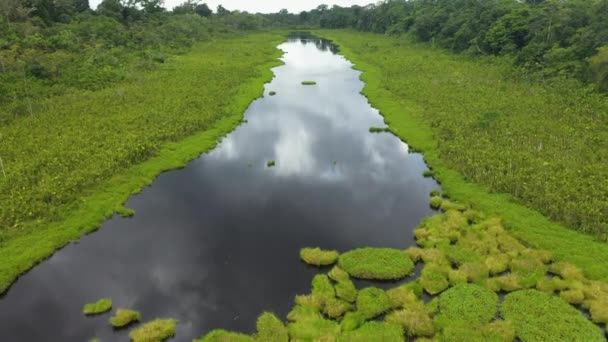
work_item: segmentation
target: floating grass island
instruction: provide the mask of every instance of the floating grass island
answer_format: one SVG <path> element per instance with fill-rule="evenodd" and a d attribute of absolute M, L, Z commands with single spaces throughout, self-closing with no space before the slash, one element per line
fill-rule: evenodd
<path fill-rule="evenodd" d="M 94 303 L 85 304 L 83 308 L 83 313 L 86 315 L 95 315 L 104 313 L 112 309 L 112 300 L 108 298 L 103 298 Z"/>
<path fill-rule="evenodd" d="M 300 258 L 308 264 L 316 266 L 325 266 L 334 264 L 337 260 L 339 256 L 338 252 L 334 250 L 328 251 L 322 250 L 319 248 L 303 248 L 300 252 Z"/>
<path fill-rule="evenodd" d="M 136 311 L 128 309 L 117 309 L 116 314 L 109 319 L 110 324 L 115 328 L 122 328 L 127 326 L 137 321 L 139 321 L 140 317 L 140 313 Z"/>
<path fill-rule="evenodd" d="M 273 160 L 271 160 L 267 162 L 267 167 L 274 167 L 276 164 L 277 163 Z"/>
<path fill-rule="evenodd" d="M 136 342 L 157 342 L 164 341 L 169 338 L 175 335 L 175 327 L 177 323 L 177 320 L 171 319 L 157 319 L 147 323 L 131 331 L 129 335 L 131 341 Z"/>
<path fill-rule="evenodd" d="M 325 274 L 314 275 L 310 294 L 296 295 L 293 309 L 287 314 L 287 326 L 277 318 L 265 312 L 258 321 L 258 334 L 251 336 L 216 329 L 198 341 L 342 341 L 500 341 L 605 341 L 604 334 L 598 325 L 608 325 L 608 283 L 587 279 L 579 268 L 572 264 L 555 260 L 551 253 L 526 246 L 507 232 L 499 218 L 489 216 L 446 198 L 438 191 L 433 191 L 432 205 L 443 212 L 425 219 L 414 232 L 418 246 L 402 250 L 387 248 L 362 248 L 342 253 L 338 258 L 338 264 Z M 370 286 L 358 290 L 350 277 L 377 280 L 400 279 L 414 271 L 414 263 L 422 264 L 422 272 L 417 279 L 386 290 Z M 322 260 L 331 263 L 338 252 L 308 248 L 301 251 L 315 266 Z M 508 293 L 499 309 L 498 293 Z M 576 307 L 587 309 L 590 317 L 586 318 Z M 433 297 L 428 303 L 422 300 L 424 292 Z"/>
<path fill-rule="evenodd" d="M 339 259 L 339 266 L 355 278 L 383 280 L 394 280 L 402 278 L 412 273 L 414 269 L 414 264 L 407 254 L 400 250 L 388 248 L 363 248 L 350 251 L 341 255 Z"/>
<path fill-rule="evenodd" d="M 302 85 L 315 85 L 318 84 L 314 81 L 304 81 L 303 80 Z"/>

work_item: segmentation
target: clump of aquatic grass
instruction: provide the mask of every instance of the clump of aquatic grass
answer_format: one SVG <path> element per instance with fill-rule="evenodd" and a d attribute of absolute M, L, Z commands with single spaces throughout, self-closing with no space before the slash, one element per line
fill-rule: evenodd
<path fill-rule="evenodd" d="M 467 207 L 463 204 L 452 201 L 445 199 L 444 199 L 441 204 L 440 209 L 445 212 L 452 210 L 463 211 L 463 212 L 467 210 Z"/>
<path fill-rule="evenodd" d="M 308 264 L 316 266 L 325 266 L 333 264 L 338 260 L 339 254 L 336 250 L 322 250 L 318 248 L 304 248 L 300 250 L 300 258 Z"/>
<path fill-rule="evenodd" d="M 336 296 L 351 303 L 355 301 L 357 297 L 357 290 L 353 282 L 349 279 L 347 280 L 339 281 L 335 286 Z"/>
<path fill-rule="evenodd" d="M 440 314 L 437 319 L 447 325 L 450 321 L 460 320 L 468 322 L 471 324 L 485 324 L 491 321 L 495 316 L 498 304 L 498 296 L 493 292 L 481 286 L 472 284 L 464 284 L 455 286 L 441 294 L 439 298 L 439 308 Z"/>
<path fill-rule="evenodd" d="M 462 265 L 464 263 L 478 262 L 482 259 L 481 255 L 474 250 L 469 248 L 465 248 L 458 244 L 454 245 L 450 245 L 443 248 L 446 255 L 452 264 L 458 265 Z"/>
<path fill-rule="evenodd" d="M 264 312 L 258 319 L 256 324 L 257 328 L 257 332 L 256 339 L 260 341 L 271 342 L 286 342 L 289 340 L 288 331 L 286 327 L 281 320 L 277 318 L 274 314 L 268 312 Z"/>
<path fill-rule="evenodd" d="M 416 336 L 434 336 L 434 328 L 433 321 L 422 303 L 418 305 L 414 305 L 398 310 L 392 312 L 387 315 L 385 319 L 386 322 L 400 325 L 404 330 L 407 335 L 411 337 Z"/>
<path fill-rule="evenodd" d="M 510 342 L 515 340 L 516 336 L 515 328 L 511 321 L 507 321 L 497 320 L 485 326 L 485 335 L 489 337 L 483 340 L 485 340 Z"/>
<path fill-rule="evenodd" d="M 345 332 L 340 338 L 340 341 L 358 342 L 377 341 L 403 341 L 403 330 L 399 325 L 383 322 L 367 322 L 359 328 L 355 330 Z"/>
<path fill-rule="evenodd" d="M 431 198 L 434 197 L 440 197 L 441 195 L 441 190 L 437 189 L 432 189 L 434 190 L 431 190 L 430 194 Z"/>
<path fill-rule="evenodd" d="M 312 295 L 317 301 L 323 305 L 327 301 L 332 298 L 335 298 L 335 290 L 328 276 L 324 274 L 319 274 L 314 277 L 312 281 Z"/>
<path fill-rule="evenodd" d="M 563 279 L 568 280 L 581 280 L 585 277 L 582 272 L 579 268 L 572 264 L 567 262 L 558 262 L 551 265 L 549 269 L 551 272 L 560 275 Z"/>
<path fill-rule="evenodd" d="M 122 206 L 119 206 L 115 211 L 118 215 L 125 218 L 132 217 L 135 215 L 135 211 L 133 209 Z"/>
<path fill-rule="evenodd" d="M 221 329 L 217 329 L 210 332 L 206 335 L 200 339 L 196 339 L 192 342 L 251 342 L 255 341 L 253 337 L 244 334 L 232 332 Z M 150 340 L 150 342 L 155 342 L 158 340 Z"/>
<path fill-rule="evenodd" d="M 112 326 L 116 328 L 121 328 L 139 320 L 140 318 L 140 313 L 134 310 L 118 308 L 115 315 L 110 318 L 109 321 Z"/>
<path fill-rule="evenodd" d="M 603 333 L 599 328 L 589 321 L 576 309 L 557 297 L 535 290 L 524 290 L 511 293 L 506 296 L 501 306 L 501 311 L 504 318 L 513 322 L 517 336 L 524 341 L 583 341 L 587 342 L 600 341 L 605 341 Z"/>
<path fill-rule="evenodd" d="M 341 331 L 345 332 L 355 330 L 366 322 L 366 318 L 362 313 L 358 312 L 347 312 L 342 320 L 340 324 L 341 326 Z"/>
<path fill-rule="evenodd" d="M 499 285 L 501 290 L 507 292 L 511 292 L 525 288 L 522 284 L 521 278 L 516 274 L 511 273 L 506 275 L 495 278 Z"/>
<path fill-rule="evenodd" d="M 391 289 L 386 292 L 393 308 L 400 308 L 407 307 L 414 304 L 419 302 L 419 298 L 423 290 L 421 285 L 417 282 L 412 282 Z"/>
<path fill-rule="evenodd" d="M 410 258 L 401 250 L 386 248 L 360 248 L 342 254 L 339 258 L 339 266 L 355 278 L 389 280 L 402 278 L 412 273 L 414 269 L 414 265 Z"/>
<path fill-rule="evenodd" d="M 560 297 L 569 303 L 574 305 L 581 304 L 583 303 L 585 299 L 585 295 L 581 289 L 572 289 L 570 290 L 561 291 L 560 293 Z"/>
<path fill-rule="evenodd" d="M 94 303 L 85 304 L 83 308 L 83 313 L 86 315 L 94 315 L 104 313 L 112 309 L 112 300 L 108 298 L 103 298 Z"/>
<path fill-rule="evenodd" d="M 348 273 L 336 265 L 332 268 L 328 274 L 329 278 L 337 282 L 345 281 L 350 279 Z"/>
<path fill-rule="evenodd" d="M 311 320 L 320 319 L 323 317 L 319 310 L 319 308 L 311 305 L 301 304 L 296 304 L 292 310 L 288 313 L 287 318 L 289 321 L 294 322 L 307 320 Z"/>
<path fill-rule="evenodd" d="M 276 91 L 270 91 L 269 94 L 271 96 L 275 96 L 277 94 Z"/>
<path fill-rule="evenodd" d="M 352 304 L 344 300 L 336 298 L 331 298 L 326 301 L 324 306 L 323 311 L 327 316 L 333 319 L 339 318 L 352 309 Z"/>
<path fill-rule="evenodd" d="M 289 335 L 293 341 L 334 341 L 340 333 L 340 327 L 337 322 L 323 318 L 322 316 L 316 317 L 310 316 L 288 324 Z"/>
<path fill-rule="evenodd" d="M 458 269 L 465 274 L 467 278 L 467 281 L 477 283 L 481 283 L 485 281 L 489 276 L 489 272 L 487 267 L 484 263 L 480 262 L 469 262 L 462 264 Z"/>
<path fill-rule="evenodd" d="M 434 176 L 435 174 L 435 172 L 431 170 L 425 170 L 423 173 L 423 177 L 428 178 L 430 178 Z"/>
<path fill-rule="evenodd" d="M 603 298 L 586 302 L 585 305 L 589 310 L 593 322 L 606 324 L 608 327 L 608 296 Z"/>
<path fill-rule="evenodd" d="M 464 284 L 468 282 L 468 278 L 467 273 L 460 269 L 456 270 L 453 269 L 449 270 L 448 275 L 449 284 L 453 286 L 456 285 L 460 284 Z"/>
<path fill-rule="evenodd" d="M 439 196 L 432 196 L 430 200 L 430 206 L 435 209 L 439 209 L 440 208 L 443 201 L 443 199 Z"/>
<path fill-rule="evenodd" d="M 274 167 L 276 164 L 275 160 L 269 160 L 271 161 L 267 161 L 267 167 Z"/>
<path fill-rule="evenodd" d="M 463 214 L 467 219 L 470 223 L 476 223 L 480 222 L 485 219 L 485 215 L 481 212 L 476 210 L 468 209 L 463 212 Z"/>
<path fill-rule="evenodd" d="M 373 133 L 377 133 L 390 132 L 390 128 L 388 127 L 383 128 L 381 127 L 370 127 L 369 130 L 369 132 Z"/>
<path fill-rule="evenodd" d="M 318 84 L 314 81 L 304 81 L 303 80 L 302 85 L 315 85 Z"/>
<path fill-rule="evenodd" d="M 510 262 L 510 258 L 508 255 L 500 253 L 502 254 L 496 254 L 487 256 L 484 262 L 489 271 L 491 275 L 499 274 L 504 272 L 508 269 Z"/>
<path fill-rule="evenodd" d="M 519 279 L 522 286 L 526 288 L 534 287 L 540 279 L 545 278 L 548 268 L 540 260 L 536 259 L 531 255 L 526 256 L 522 255 L 512 259 L 510 265 L 510 269 L 513 274 L 517 275 Z"/>
<path fill-rule="evenodd" d="M 431 264 L 427 264 L 423 269 L 419 280 L 425 291 L 432 295 L 435 295 L 447 289 L 450 284 L 448 280 L 448 276 L 449 268 L 442 266 Z"/>
<path fill-rule="evenodd" d="M 375 317 L 391 309 L 392 307 L 391 301 L 387 294 L 384 290 L 374 287 L 369 287 L 359 291 L 356 302 L 357 312 L 361 313 L 366 319 L 370 319 Z"/>
<path fill-rule="evenodd" d="M 130 339 L 134 342 L 150 342 L 163 341 L 175 335 L 177 320 L 173 319 L 158 319 L 146 323 L 135 329 L 131 331 L 129 335 Z"/>

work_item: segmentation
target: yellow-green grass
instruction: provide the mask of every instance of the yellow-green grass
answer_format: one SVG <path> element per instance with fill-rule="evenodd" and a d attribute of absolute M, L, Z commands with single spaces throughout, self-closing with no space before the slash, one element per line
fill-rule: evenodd
<path fill-rule="evenodd" d="M 336 250 L 322 250 L 318 248 L 302 248 L 300 252 L 300 258 L 308 264 L 316 266 L 325 266 L 333 264 L 338 260 L 339 254 Z"/>
<path fill-rule="evenodd" d="M 579 134 L 604 140 L 605 130 L 598 132 L 598 117 L 590 110 L 594 105 L 604 109 L 595 95 L 578 96 L 582 90 L 569 91 L 568 100 L 583 101 L 580 107 L 586 113 L 567 115 L 568 125 L 564 125 L 563 120 L 546 119 L 547 115 L 561 115 L 570 110 L 563 94 L 550 92 L 556 89 L 506 79 L 503 66 L 487 60 L 472 60 L 421 44 L 414 44 L 402 38 L 350 31 L 317 31 L 320 36 L 331 39 L 340 46 L 341 52 L 363 72 L 361 79 L 367 83 L 363 92 L 374 106 L 380 110 L 392 132 L 407 142 L 415 150 L 422 151 L 426 160 L 445 191 L 452 198 L 471 205 L 486 214 L 500 216 L 511 233 L 530 246 L 551 251 L 557 260 L 570 261 L 582 269 L 588 278 L 608 280 L 608 245 L 550 220 L 538 211 L 524 205 L 517 198 L 526 198 L 531 207 L 543 209 L 548 213 L 562 213 L 579 221 L 585 215 L 568 215 L 578 208 L 572 204 L 564 211 L 563 198 L 583 205 L 590 217 L 598 218 L 600 201 L 606 196 L 591 196 L 597 190 L 578 191 L 571 196 L 565 196 L 559 187 L 552 191 L 529 187 L 523 192 L 521 187 L 526 181 L 514 181 L 508 184 L 519 185 L 519 190 L 510 192 L 516 196 L 493 191 L 484 183 L 508 179 L 502 176 L 492 177 L 491 167 L 479 167 L 478 164 L 490 159 L 490 154 L 480 152 L 489 144 L 487 137 L 462 148 L 457 143 L 470 142 L 466 140 L 446 142 L 445 134 L 450 131 L 439 131 L 430 124 L 453 114 L 456 109 L 459 115 L 454 117 L 464 124 L 483 113 L 499 109 L 522 119 L 527 132 L 536 127 L 544 127 L 548 120 L 563 128 L 568 143 L 546 140 L 542 152 L 525 161 L 510 152 L 524 156 L 518 144 L 526 144 L 538 149 L 541 143 L 530 144 L 529 140 L 514 138 L 517 131 L 512 127 L 504 127 L 504 132 L 511 134 L 512 143 L 501 145 L 499 154 L 514 161 L 537 163 L 521 170 L 527 172 L 524 176 L 541 181 L 553 181 L 552 173 L 559 174 L 562 169 L 572 174 L 572 185 L 588 186 L 581 183 L 582 178 L 591 188 L 605 181 L 605 177 L 592 181 L 588 177 L 604 171 L 594 165 L 592 174 L 586 166 L 583 179 L 572 167 L 588 165 L 588 161 L 574 162 L 568 158 L 583 158 L 597 149 L 588 150 L 588 144 L 578 144 L 585 139 Z M 454 145 L 460 148 L 456 155 L 464 157 L 463 150 L 475 152 L 475 170 L 484 171 L 486 176 L 473 176 L 467 167 L 445 156 Z M 536 161 L 549 155 L 562 157 L 563 146 L 572 146 L 571 139 L 576 139 L 577 148 L 558 161 L 549 160 L 549 166 Z M 569 125 L 571 120 L 580 120 L 576 125 L 588 125 L 588 129 L 572 130 Z M 456 130 L 458 126 L 451 132 L 470 134 L 470 129 Z M 553 153 L 547 150 L 548 145 L 560 151 Z M 556 220 L 563 220 L 562 216 L 556 214 Z M 508 191 L 500 185 L 499 191 Z M 461 120 L 468 115 L 470 119 Z M 526 109 L 533 102 L 534 106 Z"/>
<path fill-rule="evenodd" d="M 402 328 L 398 325 L 385 322 L 367 322 L 359 328 L 355 330 L 349 331 L 341 335 L 337 340 L 340 342 L 359 342 L 382 341 L 389 341 L 393 342 L 405 341 Z"/>
<path fill-rule="evenodd" d="M 0 292 L 4 292 L 17 277 L 66 244 L 94 230 L 133 194 L 152 182 L 159 173 L 184 166 L 189 161 L 216 146 L 218 139 L 229 132 L 240 123 L 244 112 L 251 101 L 263 94 L 263 83 L 272 79 L 271 67 L 279 64 L 276 45 L 284 39 L 282 35 L 270 33 L 256 33 L 197 44 L 190 53 L 176 58 L 162 66 L 158 71 L 142 74 L 140 80 L 116 85 L 97 92 L 78 92 L 44 100 L 43 111 L 34 116 L 20 118 L 7 127 L 1 127 L 3 156 L 8 178 L 0 180 L 0 260 Z M 146 129 L 142 129 L 141 122 L 146 122 Z"/>
<path fill-rule="evenodd" d="M 285 342 L 289 341 L 288 331 L 283 322 L 279 319 L 273 314 L 268 312 L 264 312 L 258 319 L 256 324 L 257 328 L 256 340 L 260 341 L 271 342 Z"/>
<path fill-rule="evenodd" d="M 108 298 L 103 298 L 93 303 L 89 303 L 84 305 L 83 309 L 83 313 L 86 315 L 95 315 L 104 313 L 112 309 L 112 300 Z"/>
<path fill-rule="evenodd" d="M 217 329 L 210 332 L 201 338 L 199 339 L 194 339 L 194 342 L 253 342 L 256 340 L 252 337 L 241 333 L 232 332 L 221 329 Z"/>
<path fill-rule="evenodd" d="M 129 334 L 131 341 L 136 342 L 159 342 L 164 341 L 175 335 L 176 329 L 177 320 L 173 319 L 157 319 L 146 323 L 132 330 Z"/>
<path fill-rule="evenodd" d="M 384 290 L 374 287 L 368 287 L 359 291 L 356 302 L 357 312 L 362 314 L 366 319 L 370 319 L 386 312 L 392 308 L 392 304 L 390 298 Z"/>
<path fill-rule="evenodd" d="M 339 257 L 339 266 L 353 277 L 364 279 L 391 280 L 402 278 L 412 273 L 414 269 L 414 265 L 411 259 L 402 251 L 396 249 L 386 248 L 359 248 L 343 254 Z"/>
<path fill-rule="evenodd" d="M 559 298 L 536 290 L 525 290 L 512 293 L 506 296 L 500 310 L 504 317 L 514 323 L 516 334 L 522 341 L 578 341 L 582 342 L 605 341 L 603 333 L 598 327 L 589 321 L 577 310 Z"/>
<path fill-rule="evenodd" d="M 135 322 L 139 321 L 141 316 L 139 312 L 134 310 L 128 309 L 119 308 L 114 315 L 109 319 L 109 323 L 115 328 L 122 328 L 127 326 Z"/>

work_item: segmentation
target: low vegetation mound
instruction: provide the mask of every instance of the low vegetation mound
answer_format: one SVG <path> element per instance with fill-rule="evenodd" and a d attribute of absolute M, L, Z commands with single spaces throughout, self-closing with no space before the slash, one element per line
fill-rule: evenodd
<path fill-rule="evenodd" d="M 338 252 L 334 250 L 322 250 L 318 248 L 305 248 L 301 249 L 300 254 L 301 259 L 308 264 L 316 266 L 325 266 L 334 264 L 337 260 L 339 256 Z"/>
<path fill-rule="evenodd" d="M 339 259 L 339 266 L 354 277 L 364 279 L 393 280 L 402 278 L 412 273 L 414 269 L 414 264 L 410 258 L 402 251 L 396 249 L 386 248 L 360 248 L 348 252 L 341 255 Z"/>
<path fill-rule="evenodd" d="M 126 309 L 118 308 L 114 316 L 109 319 L 110 324 L 115 328 L 121 328 L 129 325 L 139 320 L 140 318 L 140 313 L 137 311 Z"/>
<path fill-rule="evenodd" d="M 582 342 L 605 341 L 602 331 L 579 312 L 560 298 L 535 290 L 525 290 L 512 293 L 506 296 L 501 308 L 503 316 L 514 323 L 517 336 L 524 341 L 578 341 Z"/>
<path fill-rule="evenodd" d="M 108 298 L 103 298 L 94 303 L 85 304 L 83 308 L 83 313 L 86 315 L 95 315 L 107 312 L 107 311 L 111 310 L 112 306 L 112 300 Z"/>
<path fill-rule="evenodd" d="M 177 320 L 171 319 L 157 319 L 147 323 L 131 331 L 129 335 L 130 339 L 134 342 L 158 342 L 163 341 L 175 335 Z"/>

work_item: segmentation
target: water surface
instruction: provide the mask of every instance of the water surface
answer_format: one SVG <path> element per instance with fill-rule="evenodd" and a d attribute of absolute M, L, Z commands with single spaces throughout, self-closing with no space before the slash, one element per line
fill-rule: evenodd
<path fill-rule="evenodd" d="M 250 333 L 255 331 L 255 319 L 264 311 L 273 311 L 283 318 L 292 306 L 294 295 L 309 292 L 311 278 L 319 271 L 300 262 L 298 252 L 301 247 L 316 246 L 343 251 L 362 246 L 382 246 L 405 248 L 414 244 L 412 230 L 422 218 L 433 213 L 428 206 L 428 194 L 438 184 L 421 176 L 426 167 L 420 154 L 409 154 L 408 146 L 389 134 L 373 134 L 368 131 L 371 126 L 385 127 L 382 118 L 360 93 L 363 85 L 351 63 L 337 54 L 337 49 L 324 40 L 293 40 L 281 45 L 285 65 L 274 69 L 275 79 L 266 86 L 266 94 L 276 90 L 277 96 L 267 95 L 251 104 L 245 115 L 247 121 L 224 139 L 216 149 L 192 162 L 184 169 L 161 174 L 153 184 L 126 203 L 137 212 L 132 219 L 115 217 L 107 221 L 99 231 L 63 249 L 19 279 L 0 302 L 0 336 L 3 341 L 83 341 L 96 337 L 104 341 L 128 341 L 128 330 L 113 331 L 107 322 L 110 314 L 89 318 L 81 315 L 82 305 L 102 297 L 112 297 L 115 306 L 140 310 L 144 320 L 165 317 L 179 319 L 176 341 L 190 341 L 214 328 L 222 328 Z M 301 81 L 317 81 L 316 86 L 303 86 Z M 276 167 L 266 167 L 269 160 L 276 160 Z"/>

